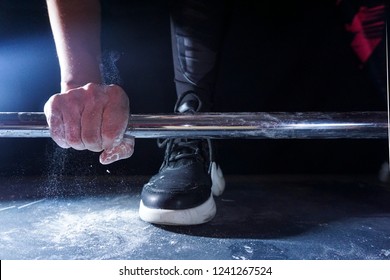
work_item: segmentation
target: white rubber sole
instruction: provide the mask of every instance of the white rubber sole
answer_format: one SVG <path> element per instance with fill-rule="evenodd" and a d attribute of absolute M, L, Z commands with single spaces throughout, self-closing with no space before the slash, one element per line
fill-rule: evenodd
<path fill-rule="evenodd" d="M 145 221 L 151 223 L 155 224 L 170 225 L 193 225 L 202 224 L 207 222 L 214 218 L 216 214 L 216 206 L 212 193 L 209 198 L 206 202 L 199 206 L 193 208 L 181 210 L 155 209 L 146 207 L 141 200 L 140 204 L 139 213 L 140 218 Z"/>

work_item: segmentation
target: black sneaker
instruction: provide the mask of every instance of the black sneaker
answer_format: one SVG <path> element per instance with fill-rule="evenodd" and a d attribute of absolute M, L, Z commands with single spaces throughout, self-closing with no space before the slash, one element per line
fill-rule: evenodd
<path fill-rule="evenodd" d="M 172 225 L 190 225 L 201 224 L 209 221 L 216 215 L 216 206 L 212 195 L 219 195 L 224 191 L 225 183 L 222 172 L 213 159 L 213 154 L 210 140 L 190 139 L 166 139 L 158 144 L 165 149 L 165 155 L 163 163 L 158 174 L 154 175 L 147 184 L 144 185 L 141 195 L 140 209 L 139 212 L 141 219 L 150 223 Z M 175 109 L 176 112 L 183 113 L 194 113 L 199 110 L 200 102 L 196 95 L 192 93 L 188 93 L 186 98 L 180 98 Z"/>

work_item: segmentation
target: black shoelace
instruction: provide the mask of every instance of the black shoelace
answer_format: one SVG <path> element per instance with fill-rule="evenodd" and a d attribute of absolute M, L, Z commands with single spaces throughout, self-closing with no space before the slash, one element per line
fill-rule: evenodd
<path fill-rule="evenodd" d="M 199 161 L 206 164 L 206 153 L 203 152 L 202 144 L 202 140 L 192 139 L 169 139 L 159 140 L 158 143 L 158 148 L 166 148 L 165 153 L 164 160 L 162 166 L 160 167 L 160 171 L 167 166 L 174 165 L 183 159 Z M 212 160 L 212 154 L 211 143 L 209 139 L 207 139 L 209 159 L 209 166 L 207 167 L 209 174 Z"/>

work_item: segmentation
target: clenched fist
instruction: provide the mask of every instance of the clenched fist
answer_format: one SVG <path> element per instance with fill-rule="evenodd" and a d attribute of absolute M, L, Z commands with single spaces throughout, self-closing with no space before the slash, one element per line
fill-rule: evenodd
<path fill-rule="evenodd" d="M 127 96 L 121 87 L 114 85 L 101 85 L 90 83 L 84 86 L 72 89 L 65 92 L 53 95 L 45 104 L 44 110 L 53 140 L 62 148 L 73 148 L 77 150 L 88 150 L 96 152 L 102 152 L 100 156 L 100 162 L 103 164 L 109 164 L 118 160 L 128 158 L 133 154 L 134 148 L 134 138 L 123 137 L 128 124 L 129 114 L 129 101 Z"/>

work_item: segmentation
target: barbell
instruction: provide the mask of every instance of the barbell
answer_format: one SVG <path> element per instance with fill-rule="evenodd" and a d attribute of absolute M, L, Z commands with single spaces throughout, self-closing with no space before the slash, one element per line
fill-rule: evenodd
<path fill-rule="evenodd" d="M 245 113 L 206 113 L 184 114 L 160 114 L 156 115 L 142 114 L 134 114 L 130 115 L 128 127 L 124 134 L 138 138 L 216 138 L 227 139 L 231 138 L 256 139 L 388 139 L 388 119 L 387 112 L 377 111 L 367 111 L 365 112 L 267 112 Z M 43 112 L 0 112 L 0 137 L 33 138 L 50 137 L 50 131 Z"/>

